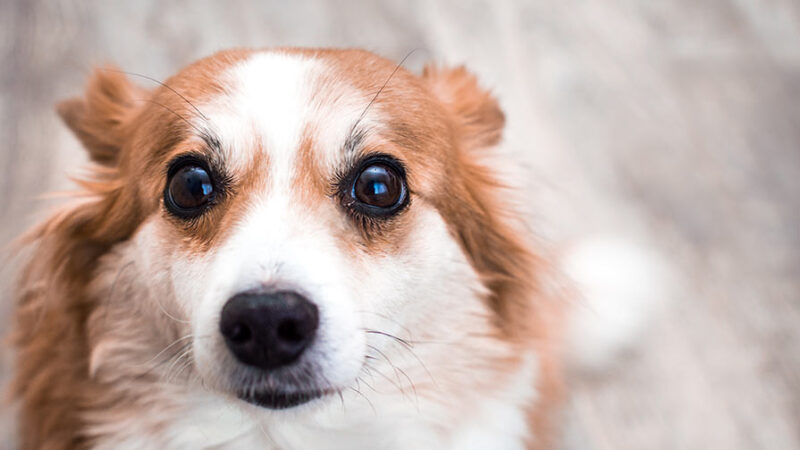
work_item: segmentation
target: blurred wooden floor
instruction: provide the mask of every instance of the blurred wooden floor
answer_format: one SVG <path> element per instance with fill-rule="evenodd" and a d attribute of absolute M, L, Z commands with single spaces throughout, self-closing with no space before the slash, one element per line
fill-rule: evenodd
<path fill-rule="evenodd" d="M 496 92 L 509 116 L 507 147 L 518 163 L 532 223 L 556 246 L 593 233 L 632 236 L 649 243 L 669 261 L 677 273 L 668 292 L 653 292 L 664 306 L 633 353 L 610 373 L 600 377 L 574 377 L 564 447 L 577 449 L 800 449 L 800 4 L 794 0 L 740 0 L 699 2 L 686 0 L 370 2 L 225 2 L 105 2 L 1 0 L 0 5 L 0 193 L 0 244 L 5 244 L 40 217 L 48 204 L 35 198 L 41 194 L 70 186 L 65 175 L 77 173 L 86 159 L 51 111 L 55 100 L 79 93 L 90 66 L 111 61 L 130 71 L 163 78 L 198 57 L 229 46 L 360 46 L 399 60 L 411 49 L 419 48 L 406 65 L 417 70 L 429 58 L 452 63 L 466 62 Z M 9 259 L 0 272 L 0 330 L 7 319 L 9 282 L 16 265 Z"/>

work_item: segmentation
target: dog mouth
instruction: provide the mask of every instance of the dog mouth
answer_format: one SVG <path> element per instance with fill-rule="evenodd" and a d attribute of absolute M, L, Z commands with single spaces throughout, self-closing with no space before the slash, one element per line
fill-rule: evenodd
<path fill-rule="evenodd" d="M 321 390 L 316 390 L 300 392 L 285 392 L 277 390 L 261 390 L 250 392 L 239 392 L 238 397 L 244 401 L 260 407 L 278 410 L 292 408 L 306 403 L 321 397 L 328 392 Z"/>

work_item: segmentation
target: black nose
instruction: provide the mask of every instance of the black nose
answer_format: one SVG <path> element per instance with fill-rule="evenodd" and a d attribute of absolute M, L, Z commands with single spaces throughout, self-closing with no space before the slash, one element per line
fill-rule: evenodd
<path fill-rule="evenodd" d="M 242 293 L 231 298 L 222 309 L 220 324 L 220 330 L 230 351 L 243 363 L 264 369 L 274 369 L 291 363 L 297 359 L 312 341 L 319 323 L 318 310 L 316 306 L 298 293 L 287 291 L 270 293 Z"/>

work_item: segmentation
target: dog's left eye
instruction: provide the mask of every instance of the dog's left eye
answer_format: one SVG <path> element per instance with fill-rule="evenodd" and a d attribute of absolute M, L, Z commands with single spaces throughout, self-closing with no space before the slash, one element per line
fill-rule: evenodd
<path fill-rule="evenodd" d="M 392 215 L 400 211 L 407 203 L 408 195 L 404 170 L 400 164 L 390 157 L 377 157 L 365 162 L 354 175 L 350 191 L 350 196 L 349 206 L 363 214 L 374 217 L 384 217 Z"/>
<path fill-rule="evenodd" d="M 403 192 L 402 182 L 398 174 L 389 166 L 382 164 L 374 164 L 364 169 L 359 175 L 354 185 L 353 192 L 356 199 L 362 203 L 371 206 L 381 208 L 389 208 L 398 203 Z"/>
<path fill-rule="evenodd" d="M 198 165 L 188 163 L 171 171 L 164 197 L 167 209 L 173 214 L 182 218 L 192 218 L 202 213 L 207 205 L 212 201 L 215 194 L 213 181 L 206 169 Z"/>

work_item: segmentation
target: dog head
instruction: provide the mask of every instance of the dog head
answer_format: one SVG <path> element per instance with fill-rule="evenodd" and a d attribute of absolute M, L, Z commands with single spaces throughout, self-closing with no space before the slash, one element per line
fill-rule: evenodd
<path fill-rule="evenodd" d="M 389 345 L 416 340 L 457 340 L 473 331 L 513 343 L 527 332 L 532 257 L 503 216 L 503 200 L 484 153 L 499 143 L 504 120 L 496 101 L 463 69 L 428 68 L 419 77 L 384 59 L 363 51 L 275 50 L 223 52 L 189 66 L 153 91 L 138 88 L 117 70 L 97 70 L 83 98 L 62 102 L 58 111 L 98 164 L 98 180 L 84 184 L 97 197 L 49 223 L 68 242 L 57 257 L 67 260 L 76 277 L 95 278 L 97 311 L 90 315 L 91 367 L 94 373 L 121 355 L 109 342 L 149 340 L 145 360 L 170 343 L 185 342 L 192 370 L 207 388 L 271 409 L 290 408 L 351 386 L 372 358 L 382 358 Z"/>

